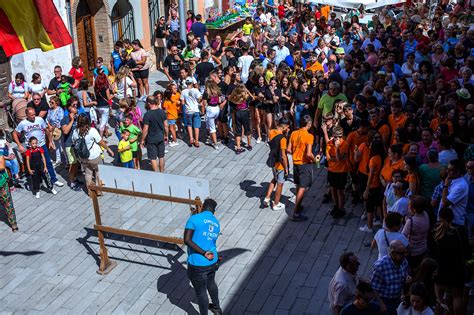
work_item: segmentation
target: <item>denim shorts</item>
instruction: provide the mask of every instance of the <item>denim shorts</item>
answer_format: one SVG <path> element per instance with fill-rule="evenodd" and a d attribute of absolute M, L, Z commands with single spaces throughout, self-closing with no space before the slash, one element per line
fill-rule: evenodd
<path fill-rule="evenodd" d="M 168 124 L 171 125 L 176 125 L 176 120 L 168 120 Z"/>
<path fill-rule="evenodd" d="M 197 112 L 193 113 L 186 113 L 185 116 L 185 126 L 187 127 L 200 128 L 201 126 L 201 121 L 200 114 Z"/>

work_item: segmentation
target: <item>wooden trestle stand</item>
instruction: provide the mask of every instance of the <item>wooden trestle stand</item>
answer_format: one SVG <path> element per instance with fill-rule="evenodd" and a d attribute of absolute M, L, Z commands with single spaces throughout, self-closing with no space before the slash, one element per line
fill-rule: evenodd
<path fill-rule="evenodd" d="M 93 185 L 88 185 L 89 194 L 93 204 L 96 224 L 94 225 L 94 229 L 97 230 L 100 249 L 100 265 L 97 273 L 103 275 L 107 274 L 118 264 L 109 258 L 104 239 L 104 233 L 112 233 L 125 236 L 136 237 L 162 242 L 180 245 L 185 244 L 182 238 L 152 234 L 135 231 L 126 230 L 102 225 L 100 209 L 97 192 L 104 192 L 127 196 L 151 199 L 184 204 L 189 204 L 192 213 L 200 213 L 202 210 L 202 203 L 199 197 L 192 199 L 182 198 L 127 190 Z"/>

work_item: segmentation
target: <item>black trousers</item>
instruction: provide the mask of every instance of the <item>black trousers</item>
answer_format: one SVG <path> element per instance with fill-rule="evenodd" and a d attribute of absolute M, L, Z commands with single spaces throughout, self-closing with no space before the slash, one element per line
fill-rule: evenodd
<path fill-rule="evenodd" d="M 41 166 L 39 167 L 34 168 L 34 173 L 31 177 L 32 183 L 32 191 L 33 193 L 37 193 L 39 191 L 42 181 L 44 181 L 46 185 L 48 190 L 52 190 L 53 186 L 51 182 L 51 179 L 48 173 L 44 172 L 44 170 Z"/>
<path fill-rule="evenodd" d="M 214 264 L 209 266 L 198 266 L 188 265 L 188 276 L 195 290 L 198 301 L 199 309 L 201 314 L 208 314 L 209 299 L 207 293 L 209 292 L 212 302 L 215 307 L 220 307 L 219 302 L 218 293 L 218 289 L 217 285 L 215 281 L 215 274 L 218 268 L 218 264 Z"/>

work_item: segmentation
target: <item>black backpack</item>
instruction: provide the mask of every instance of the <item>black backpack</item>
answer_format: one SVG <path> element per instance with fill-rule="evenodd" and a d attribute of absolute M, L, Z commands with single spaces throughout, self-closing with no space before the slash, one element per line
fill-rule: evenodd
<path fill-rule="evenodd" d="M 269 151 L 269 156 L 266 162 L 267 166 L 273 168 L 277 162 L 281 162 L 282 158 L 281 153 L 281 140 L 284 136 L 282 134 L 278 134 L 269 142 L 270 152 Z"/>
<path fill-rule="evenodd" d="M 92 148 L 88 148 L 86 144 L 85 137 L 81 136 L 79 136 L 79 139 L 75 141 L 74 146 L 74 151 L 77 156 L 78 157 L 84 159 L 88 159 L 90 155 L 90 149 Z"/>

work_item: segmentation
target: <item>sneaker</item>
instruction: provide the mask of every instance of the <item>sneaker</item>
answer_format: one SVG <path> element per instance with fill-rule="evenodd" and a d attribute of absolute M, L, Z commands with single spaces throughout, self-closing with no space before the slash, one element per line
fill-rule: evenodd
<path fill-rule="evenodd" d="M 263 205 L 265 208 L 270 206 L 270 201 L 271 199 L 269 198 L 265 198 L 263 202 Z"/>
<path fill-rule="evenodd" d="M 145 102 L 147 97 L 148 96 L 144 95 L 142 96 L 141 96 L 139 100 L 143 102 Z"/>
<path fill-rule="evenodd" d="M 213 148 L 216 150 L 220 150 L 218 149 L 220 148 L 218 144 L 216 143 L 217 144 L 213 144 Z"/>
<path fill-rule="evenodd" d="M 57 180 L 58 181 L 54 182 L 54 186 L 55 185 L 58 187 L 63 187 L 64 185 L 65 184 Z"/>
<path fill-rule="evenodd" d="M 76 183 L 72 183 L 69 187 L 71 188 L 71 190 L 75 191 L 79 191 L 81 190 L 80 186 Z"/>
<path fill-rule="evenodd" d="M 260 138 L 259 136 L 256 141 L 257 144 L 259 144 L 262 140 L 261 136 Z"/>
<path fill-rule="evenodd" d="M 361 220 L 366 220 L 367 219 L 367 215 L 365 211 L 364 212 L 361 216 Z"/>
<path fill-rule="evenodd" d="M 208 307 L 209 310 L 215 315 L 221 315 L 223 314 L 222 310 L 219 306 L 213 305 L 215 304 L 210 303 Z"/>
<path fill-rule="evenodd" d="M 251 145 L 247 145 L 247 149 L 248 151 L 252 151 L 253 147 Z"/>
<path fill-rule="evenodd" d="M 179 145 L 179 142 L 175 141 L 173 141 L 169 143 L 169 147 L 174 147 Z"/>
<path fill-rule="evenodd" d="M 169 152 L 166 148 L 164 151 L 165 154 Z"/>
<path fill-rule="evenodd" d="M 365 232 L 368 233 L 373 233 L 373 229 L 369 228 L 367 225 L 363 225 L 365 226 L 359 227 L 359 231 Z"/>
<path fill-rule="evenodd" d="M 338 212 L 339 210 L 335 204 L 334 206 L 330 212 L 330 215 L 334 217 Z"/>
<path fill-rule="evenodd" d="M 345 209 L 339 209 L 333 216 L 334 219 L 338 219 L 344 217 L 346 214 Z"/>
<path fill-rule="evenodd" d="M 373 221 L 373 226 L 381 226 L 382 224 L 382 222 L 380 220 L 376 219 Z"/>
<path fill-rule="evenodd" d="M 50 192 L 54 195 L 58 194 L 57 193 L 57 192 L 53 187 Z"/>
<path fill-rule="evenodd" d="M 40 198 L 40 192 L 38 192 L 35 194 L 35 198 L 38 199 Z"/>
<path fill-rule="evenodd" d="M 276 211 L 282 210 L 286 208 L 285 204 L 284 204 L 280 202 L 279 203 L 275 205 L 274 203 L 273 208 L 273 210 Z"/>
<path fill-rule="evenodd" d="M 245 150 L 243 148 L 239 148 L 235 150 L 236 154 L 238 155 L 244 152 Z"/>

